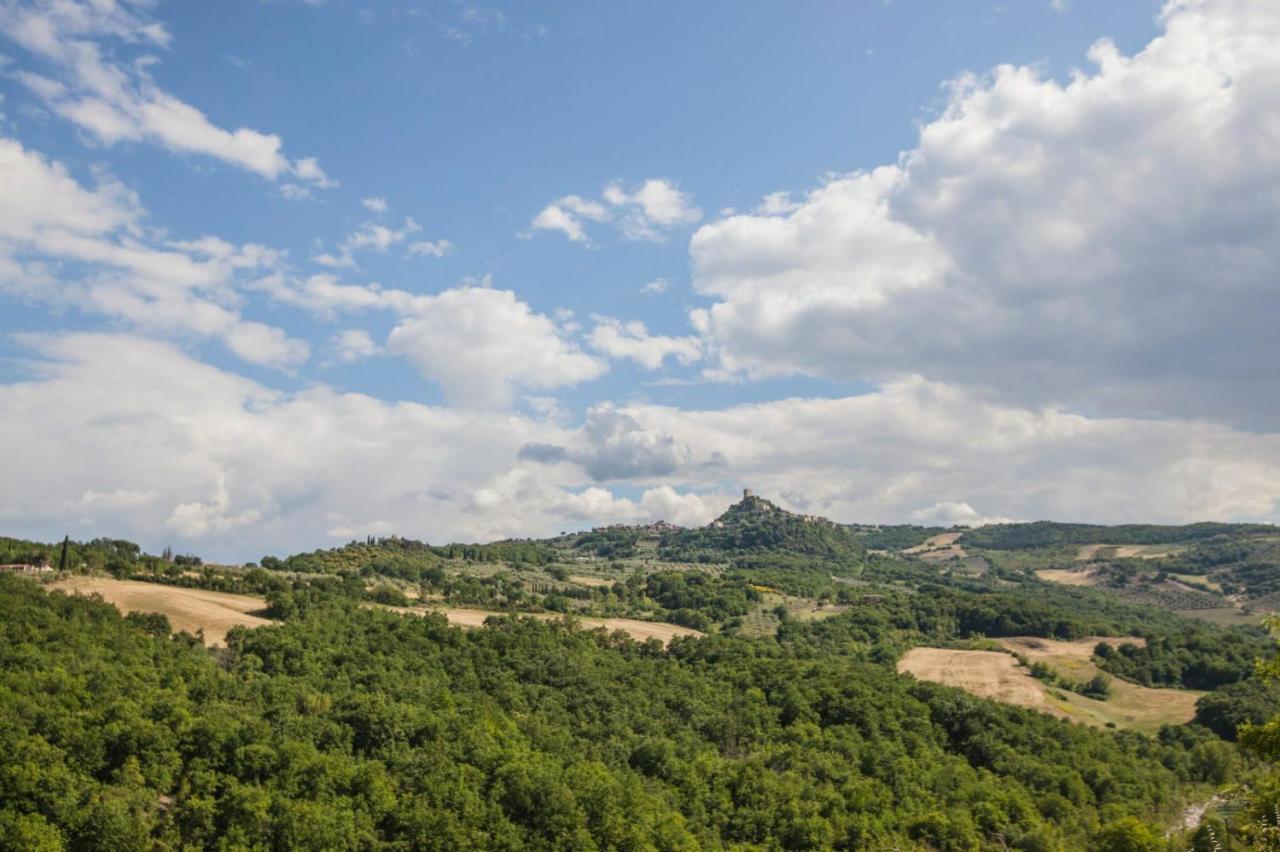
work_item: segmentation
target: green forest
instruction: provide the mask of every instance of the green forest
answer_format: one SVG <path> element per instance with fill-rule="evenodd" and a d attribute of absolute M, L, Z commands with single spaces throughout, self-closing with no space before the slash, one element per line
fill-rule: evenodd
<path fill-rule="evenodd" d="M 940 531 L 924 527 L 856 528 L 795 516 L 753 497 L 704 529 L 611 527 L 544 540 L 441 546 L 391 536 L 238 566 L 208 565 L 195 556 L 147 555 L 136 544 L 108 539 L 66 543 L 68 572 L 259 596 L 272 626 L 231 629 L 224 646 L 209 648 L 159 614 L 123 614 L 100 599 L 52 592 L 31 577 L 0 576 L 0 849 L 600 849 L 1102 850 L 1106 852 L 1270 848 L 1280 794 L 1276 643 L 1262 626 L 1227 626 L 1119 598 L 1108 588 L 1043 583 L 1034 572 L 1099 534 L 1045 524 L 995 530 L 942 561 L 906 554 Z M 1113 683 L 1203 692 L 1190 722 L 1153 728 L 1091 727 L 896 673 L 897 663 L 913 647 L 996 650 L 1002 637 L 1076 641 L 1120 636 L 1092 650 L 1098 676 L 1074 682 L 1041 663 L 1018 662 L 1047 684 L 1107 703 Z M 1117 540 L 1179 535 L 1179 566 L 1247 563 L 1264 575 L 1273 530 L 1135 527 L 1102 536 Z M 581 628 L 579 617 L 628 616 L 696 628 L 706 635 L 663 643 Z M 379 606 L 413 607 L 419 601 L 493 610 L 485 629 L 463 630 L 425 608 L 412 618 Z M 63 546 L 2 539 L 10 562 L 57 565 Z M 1193 829 L 1181 829 L 1187 807 L 1219 804 Z"/>
<path fill-rule="evenodd" d="M 356 608 L 340 597 L 317 599 L 279 627 L 235 632 L 219 660 L 155 619 L 127 618 L 102 602 L 46 594 L 28 580 L 0 576 L 0 741 L 7 756 L 0 786 L 0 835 L 9 848 L 296 848 L 551 849 L 842 848 L 1033 849 L 1082 848 L 1131 824 L 1158 823 L 1195 788 L 1224 782 L 1238 757 L 1209 732 L 1173 732 L 1159 738 L 1107 735 L 906 678 L 852 655 L 818 653 L 805 642 L 753 643 L 724 639 L 678 642 L 669 650 L 552 623 L 510 619 L 467 634 L 436 618 L 408 618 Z"/>

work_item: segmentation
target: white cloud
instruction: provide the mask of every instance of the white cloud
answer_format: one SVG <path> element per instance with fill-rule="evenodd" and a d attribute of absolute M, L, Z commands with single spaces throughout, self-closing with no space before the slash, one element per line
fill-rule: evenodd
<path fill-rule="evenodd" d="M 411 315 L 401 321 L 388 337 L 388 350 L 411 360 L 424 377 L 439 384 L 450 402 L 468 408 L 501 409 L 510 405 L 517 390 L 543 390 L 572 385 L 598 377 L 606 371 L 607 364 L 581 351 L 548 317 L 536 313 L 510 291 L 476 287 L 462 287 L 415 299 Z"/>
<path fill-rule="evenodd" d="M 421 294 L 373 285 L 346 285 L 327 273 L 298 280 L 277 272 L 259 279 L 252 285 L 278 303 L 301 308 L 330 320 L 343 313 L 375 310 L 392 312 L 398 319 L 386 343 L 385 352 L 408 359 L 423 377 L 438 384 L 452 405 L 498 411 L 507 408 L 525 391 L 549 390 L 575 385 L 602 375 L 609 368 L 605 361 L 583 351 L 574 339 L 580 331 L 571 311 L 556 311 L 556 319 L 535 312 L 512 291 L 493 289 L 488 276 L 479 281 L 468 281 L 438 294 Z"/>
<path fill-rule="evenodd" d="M 392 228 L 373 222 L 365 222 L 343 240 L 336 253 L 321 252 L 311 257 L 314 262 L 330 268 L 356 268 L 355 256 L 357 252 L 369 250 L 385 253 L 394 246 L 400 245 L 422 229 L 413 218 L 407 217 L 400 228 Z M 412 255 L 441 257 L 453 248 L 449 240 L 428 241 L 420 240 L 409 243 L 408 252 Z"/>
<path fill-rule="evenodd" d="M 548 419 L 384 401 L 314 385 L 286 394 L 199 362 L 173 346 L 127 335 L 88 334 L 22 338 L 32 378 L 0 385 L 0 444 L 24 449 L 6 460 L 6 489 L 0 493 L 0 525 L 53 540 L 73 521 L 89 532 L 137 539 L 153 550 L 175 543 L 213 558 L 248 559 L 311 548 L 370 529 L 439 541 L 549 535 L 568 528 L 663 518 L 686 524 L 704 523 L 724 509 L 744 485 L 791 508 L 850 522 L 970 522 L 1005 517 L 1114 522 L 1252 518 L 1276 520 L 1280 488 L 1280 439 L 1196 421 L 1101 419 L 982 402 L 958 389 L 912 378 L 864 396 L 841 399 L 795 399 L 705 412 L 646 405 L 596 406 L 581 428 L 570 430 Z M 624 499 L 595 483 L 610 481 L 643 489 L 639 499 Z"/>
<path fill-rule="evenodd" d="M 574 463 L 596 481 L 624 479 L 683 488 L 717 486 L 725 493 L 743 484 L 797 511 L 817 513 L 845 522 L 983 523 L 1004 518 L 1086 521 L 1109 523 L 1245 519 L 1276 520 L 1280 515 L 1280 436 L 1249 433 L 1201 421 L 1098 418 L 985 402 L 960 388 L 910 377 L 863 396 L 834 399 L 791 399 L 701 412 L 641 404 L 593 409 L 585 425 L 563 444 L 527 445 L 521 455 L 555 470 Z"/>
<path fill-rule="evenodd" d="M 1280 6 L 1243 0 L 1174 0 L 1163 11 L 1164 34 L 1130 58 L 1103 40 L 1089 52 L 1095 68 L 1059 83 L 1035 68 L 1002 66 L 987 76 L 956 80 L 945 112 L 921 129 L 919 144 L 892 166 L 830 179 L 791 211 L 731 217 L 706 225 L 693 236 L 694 287 L 715 302 L 694 315 L 723 374 L 804 374 L 883 381 L 917 372 L 1033 404 L 1058 403 L 1096 412 L 1199 416 L 1274 426 L 1280 413 L 1270 366 L 1280 360 L 1280 342 L 1269 318 L 1280 314 L 1274 271 L 1280 264 L 1280 95 L 1272 82 L 1280 76 Z"/>
<path fill-rule="evenodd" d="M 758 215 L 770 216 L 777 215 L 786 215 L 794 212 L 802 206 L 801 202 L 795 200 L 790 192 L 778 191 L 766 196 L 754 211 Z M 723 214 L 729 216 L 733 215 L 734 211 L 730 210 Z"/>
<path fill-rule="evenodd" d="M 583 226 L 583 220 L 595 222 L 607 221 L 610 215 L 602 204 L 585 200 L 573 194 L 562 198 L 543 209 L 534 219 L 531 224 L 531 230 L 549 230 L 561 232 L 572 241 L 585 243 L 589 242 Z"/>
<path fill-rule="evenodd" d="M 146 238 L 145 213 L 136 197 L 108 176 L 100 176 L 98 186 L 90 190 L 75 180 L 61 164 L 49 161 L 16 142 L 0 137 L 0 184 L 12 190 L 0 194 L 0 291 L 30 303 L 102 313 L 157 332 L 219 338 L 237 356 L 264 366 L 289 368 L 307 360 L 307 344 L 262 323 L 245 320 L 239 311 L 240 298 L 234 285 L 240 275 L 272 268 L 280 262 L 279 254 L 258 244 L 235 245 L 214 237 L 157 243 Z"/>
<path fill-rule="evenodd" d="M 944 501 L 922 509 L 914 511 L 910 514 L 910 522 L 928 526 L 956 526 L 975 527 L 990 524 L 1012 523 L 1018 519 L 1003 517 L 986 517 L 965 502 Z"/>
<path fill-rule="evenodd" d="M 145 17 L 149 3 L 118 3 L 113 0 L 59 0 L 55 2 L 10 2 L 0 9 L 0 32 L 55 68 L 59 79 L 24 71 L 16 76 L 55 112 L 109 145 L 124 141 L 154 141 L 173 151 L 209 156 L 274 180 L 287 175 L 320 188 L 334 185 L 312 157 L 290 161 L 283 153 L 280 137 L 248 128 L 228 130 L 214 124 L 202 112 L 161 89 L 148 72 L 156 57 L 144 53 L 130 63 L 113 58 L 119 48 L 151 49 L 167 47 L 171 38 L 163 26 Z"/>
<path fill-rule="evenodd" d="M 640 291 L 642 295 L 657 295 L 666 292 L 669 288 L 669 282 L 664 278 L 657 278 L 647 283 L 641 287 Z"/>
<path fill-rule="evenodd" d="M 702 213 L 693 203 L 691 197 L 670 181 L 663 179 L 649 179 L 633 192 L 628 193 L 617 183 L 606 185 L 601 194 L 603 203 L 572 195 L 562 197 L 540 211 L 531 223 L 531 231 L 544 230 L 561 232 L 572 241 L 590 245 L 590 240 L 585 227 L 586 223 L 610 223 L 627 239 L 657 241 L 665 239 L 668 231 L 677 226 L 694 224 L 702 219 Z"/>
<path fill-rule="evenodd" d="M 280 329 L 257 322 L 242 321 L 234 324 L 225 332 L 225 340 L 229 349 L 243 359 L 252 363 L 269 366 L 286 367 L 297 365 L 306 361 L 310 355 L 307 342 L 291 338 Z"/>
<path fill-rule="evenodd" d="M 451 242 L 444 239 L 433 241 L 416 241 L 409 244 L 408 249 L 409 254 L 415 256 L 421 256 L 442 257 L 452 251 L 453 247 Z"/>
<path fill-rule="evenodd" d="M 568 435 L 559 425 L 525 417 L 383 402 L 361 394 L 339 394 L 317 384 L 287 395 L 199 362 L 172 346 L 127 335 L 90 334 L 24 338 L 34 378 L 0 385 L 0 441 L 24 450 L 5 461 L 8 486 L 0 496 L 0 525 L 52 540 L 73 521 L 88 533 L 134 538 L 156 552 L 166 544 L 180 544 L 212 558 L 250 559 L 315 547 L 367 530 L 410 535 L 438 542 L 552 534 L 564 528 L 670 518 L 685 522 L 704 521 L 729 502 L 655 486 L 633 501 L 584 485 L 581 475 L 553 476 L 542 465 L 517 460 L 518 448 L 529 442 L 555 443 Z"/>
<path fill-rule="evenodd" d="M 627 239 L 659 241 L 665 238 L 665 232 L 674 226 L 694 224 L 702 219 L 702 212 L 694 206 L 690 197 L 668 181 L 660 179 L 646 180 L 634 193 L 627 193 L 617 184 L 611 184 L 604 189 L 603 195 L 610 205 L 623 211 L 618 223 L 619 229 Z"/>
<path fill-rule="evenodd" d="M 262 520 L 262 511 L 256 508 L 246 508 L 238 512 L 232 510 L 230 493 L 227 486 L 227 475 L 219 471 L 215 476 L 211 495 L 204 501 L 183 502 L 175 506 L 166 522 L 167 526 L 185 539 L 201 539 L 214 534 L 224 534 Z"/>
<path fill-rule="evenodd" d="M 371 357 L 380 351 L 378 346 L 368 332 L 361 329 L 345 329 L 333 337 L 331 341 L 331 346 L 335 353 L 336 360 L 341 363 L 354 363 Z"/>
<path fill-rule="evenodd" d="M 588 339 L 594 349 L 614 359 L 630 359 L 649 370 L 659 369 L 668 357 L 674 357 L 681 365 L 688 365 L 698 360 L 702 354 L 698 338 L 651 335 L 643 323 L 634 321 L 624 323 L 611 317 L 595 316 L 596 323 Z"/>
<path fill-rule="evenodd" d="M 377 214 L 384 214 L 388 209 L 388 204 L 385 198 L 377 197 L 369 197 L 364 199 L 360 202 L 365 208 Z"/>

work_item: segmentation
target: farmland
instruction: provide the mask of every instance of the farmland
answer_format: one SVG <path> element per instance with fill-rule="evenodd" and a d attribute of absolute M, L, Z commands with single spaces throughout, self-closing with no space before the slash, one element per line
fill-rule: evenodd
<path fill-rule="evenodd" d="M 601 629 L 609 632 L 622 631 L 637 641 L 656 639 L 666 646 L 675 637 L 700 637 L 705 635 L 699 631 L 677 625 L 658 622 L 649 622 L 624 618 L 603 618 L 582 617 L 574 619 L 582 629 L 595 630 Z M 488 618 L 512 615 L 497 611 L 463 608 L 382 607 L 402 614 L 411 615 L 426 615 L 438 612 L 444 614 L 451 625 L 466 628 L 482 628 Z M 548 613 L 525 613 L 518 615 L 544 620 L 558 620 L 564 616 Z"/>
<path fill-rule="evenodd" d="M 78 576 L 52 583 L 50 588 L 71 594 L 99 596 L 125 613 L 158 613 L 166 616 L 174 630 L 201 634 L 205 645 L 224 645 L 227 632 L 235 626 L 256 627 L 271 624 L 270 620 L 258 614 L 266 607 L 263 598 L 152 583 L 93 576 Z"/>
<path fill-rule="evenodd" d="M 1081 683 L 1101 673 L 1091 658 L 1093 648 L 1101 641 L 1116 645 L 1135 639 L 1093 638 L 1068 642 L 1029 637 L 1015 637 L 998 641 L 1004 651 L 913 648 L 900 661 L 897 669 L 923 679 L 961 688 L 971 693 L 1097 727 L 1113 726 L 1152 732 L 1164 724 L 1184 724 L 1195 715 L 1195 703 L 1203 693 L 1190 690 L 1152 689 L 1113 679 L 1110 698 L 1101 700 L 1049 685 L 1033 677 L 1028 668 L 1020 664 L 1016 654 L 1032 663 L 1044 663 L 1060 676 Z"/>
<path fill-rule="evenodd" d="M 96 594 L 125 613 L 138 612 L 162 614 L 167 617 L 174 630 L 202 634 L 205 643 L 211 646 L 225 644 L 226 633 L 234 626 L 257 627 L 274 623 L 260 614 L 266 607 L 266 601 L 259 597 L 106 577 L 81 576 L 54 582 L 49 588 L 73 594 L 89 595 Z M 585 629 L 621 630 L 640 642 L 652 638 L 667 644 L 677 636 L 702 636 L 699 631 L 677 625 L 623 618 L 580 618 L 577 623 Z M 506 614 L 501 612 L 460 607 L 432 609 L 409 607 L 385 607 L 405 614 L 424 614 L 436 611 L 443 612 L 451 624 L 462 627 L 481 627 L 487 618 Z M 560 615 L 543 613 L 531 616 L 542 619 L 557 619 Z"/>

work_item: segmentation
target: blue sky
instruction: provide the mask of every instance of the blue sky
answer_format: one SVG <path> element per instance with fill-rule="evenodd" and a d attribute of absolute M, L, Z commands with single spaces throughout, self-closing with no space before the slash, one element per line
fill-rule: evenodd
<path fill-rule="evenodd" d="M 0 521 L 13 535 L 120 535 L 237 558 L 388 531 L 434 539 L 533 535 L 609 521 L 706 521 L 747 484 L 789 506 L 852 521 L 965 523 L 1050 516 L 1094 520 L 1275 519 L 1280 463 L 1266 315 L 1278 305 L 1266 264 L 1275 220 L 1274 102 L 1257 93 L 1275 66 L 1265 49 L 1278 17 L 1241 0 L 1003 4 L 935 2 L 476 5 L 457 2 L 10 2 L 0 3 L 0 128 L 10 200 L 0 206 L 0 405 L 45 427 L 14 426 L 4 445 L 25 449 L 16 481 L 48 493 L 0 504 Z M 104 383 L 114 386 L 94 416 L 64 409 Z"/>

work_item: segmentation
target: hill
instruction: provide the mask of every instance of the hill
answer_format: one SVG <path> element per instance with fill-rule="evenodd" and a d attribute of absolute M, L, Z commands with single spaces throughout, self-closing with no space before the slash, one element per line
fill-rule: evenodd
<path fill-rule="evenodd" d="M 851 529 L 820 517 L 790 513 L 763 498 L 747 493 L 743 499 L 705 527 L 670 532 L 662 537 L 660 554 L 667 559 L 694 558 L 707 554 L 729 557 L 773 553 L 844 562 L 859 561 L 865 554 L 865 549 Z"/>
<path fill-rule="evenodd" d="M 965 544 L 977 548 L 997 550 L 1031 549 L 1067 545 L 1147 545 L 1190 542 L 1253 534 L 1280 534 L 1280 529 L 1270 525 L 1258 524 L 1199 523 L 1177 526 L 1134 524 L 1112 526 L 1039 521 L 1028 523 L 987 525 L 966 531 L 960 540 Z"/>
<path fill-rule="evenodd" d="M 624 843 L 592 808 L 614 808 L 645 791 L 655 820 L 687 829 L 675 846 L 829 846 L 926 848 L 1088 848 L 1100 823 L 1128 813 L 1157 823 L 1234 766 L 1236 728 L 1280 712 L 1280 692 L 1253 677 L 1254 660 L 1271 652 L 1272 640 L 1258 627 L 1227 628 L 1186 618 L 1111 584 L 1175 566 L 1221 580 L 1220 600 L 1271 589 L 1277 557 L 1275 528 L 1238 525 L 1115 528 L 1041 524 L 990 533 L 920 527 L 854 527 L 786 511 L 749 494 L 706 527 L 612 526 L 535 541 L 438 545 L 392 536 L 235 566 L 201 564 L 196 557 L 151 556 L 131 543 L 106 539 L 68 544 L 74 574 L 113 574 L 138 591 L 122 629 L 98 609 L 58 604 L 1 654 L 59 653 L 38 643 L 88 630 L 85 642 L 123 642 L 112 631 L 136 629 L 158 643 L 181 621 L 149 618 L 146 601 L 174 596 L 157 584 L 260 597 L 275 626 L 230 630 L 216 656 L 228 673 L 211 675 L 228 693 L 221 706 L 256 732 L 235 747 L 277 757 L 252 769 L 237 756 L 220 765 L 219 791 L 255 786 L 273 814 L 262 823 L 282 848 L 304 836 L 288 775 L 299 749 L 316 748 L 344 772 L 387 772 L 380 782 L 395 795 L 421 800 L 422 749 L 435 748 L 441 718 L 408 725 L 412 707 L 461 707 L 493 697 L 488 729 L 545 770 L 515 798 L 485 798 L 509 782 L 504 765 L 522 762 L 492 743 L 483 747 L 503 758 L 469 765 L 450 789 L 479 803 L 451 822 L 468 837 L 506 831 L 512 848 L 551 847 L 543 814 L 602 847 Z M 171 776 L 137 758 L 148 787 L 127 817 L 156 837 L 201 846 L 185 744 L 158 745 Z M 922 810 L 895 797 L 882 801 L 873 820 L 853 806 L 879 775 L 865 764 L 830 789 L 830 754 L 883 754 L 918 756 L 893 770 L 947 809 Z M 361 845 L 429 845 L 413 820 L 437 821 L 457 805 L 366 813 L 366 801 L 341 794 L 325 804 L 355 820 Z M 1124 790 L 1076 795 L 1070 805 L 1042 798 L 1046 747 L 1072 772 L 1093 765 L 1127 766 Z M 1109 727 L 1092 732 L 893 673 L 936 657 L 943 669 L 922 673 L 1004 701 Z M 602 799 L 587 809 L 531 796 L 561 774 L 597 773 Z M 78 739 L 57 745 L 97 780 L 79 781 L 106 801 L 134 771 L 84 755 Z M 710 773 L 728 785 L 764 784 L 770 795 L 710 817 L 720 800 L 689 779 Z M 986 786 L 1030 798 L 989 825 L 958 819 Z M 631 625 L 636 636 L 705 633 L 705 638 L 639 644 L 563 630 L 571 625 Z M 100 824 L 38 811 L 64 837 L 80 844 Z M 30 815 L 32 804 L 0 794 L 0 848 L 10 845 L 4 802 Z M 1078 587 L 1044 581 L 1044 573 L 1077 569 L 1091 579 Z M 644 848 L 667 846 L 644 822 L 626 842 Z M 465 641 L 443 626 L 469 618 L 476 624 L 496 618 Z M 246 830 L 230 811 L 216 818 L 210 837 Z M 8 539 L 10 551 L 46 555 L 60 546 Z M 711 696 L 748 714 L 721 716 L 694 705 Z M 166 666 L 164 654 L 139 647 L 137 660 L 110 665 Z M 0 591 L 39 613 L 35 600 L 0 576 Z M 178 635 L 184 667 L 210 655 Z M 1040 659 L 1026 649 L 1069 647 L 1074 658 Z M 851 725 L 875 742 L 864 753 L 845 739 Z M 288 728 L 268 735 L 253 718 L 260 711 Z M 654 678 L 680 684 L 651 705 Z M 796 797 L 825 797 L 820 814 L 801 808 Z M 180 819 L 152 806 L 161 796 L 173 799 Z M 430 659 L 449 675 L 418 681 Z M 874 711 L 848 690 L 878 695 Z M 674 717 L 693 721 L 668 737 Z M 646 708 L 629 718 L 617 702 Z M 459 722 L 448 736 L 471 737 Z M 69 583 L 93 588 L 93 576 Z M 231 809 L 217 791 L 207 798 Z"/>

